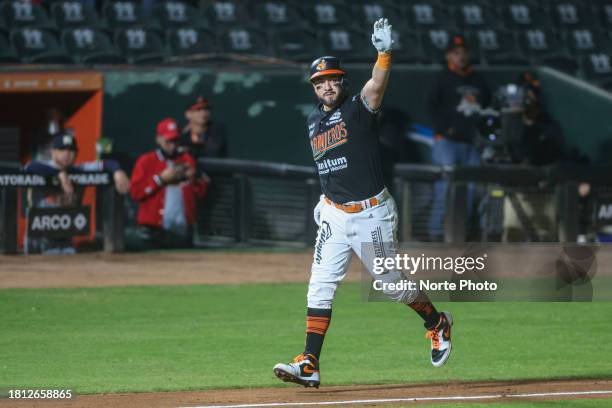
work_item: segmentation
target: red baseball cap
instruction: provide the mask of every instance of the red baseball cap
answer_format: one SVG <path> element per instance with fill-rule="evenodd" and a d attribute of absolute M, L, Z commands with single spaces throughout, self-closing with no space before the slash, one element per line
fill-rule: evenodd
<path fill-rule="evenodd" d="M 170 118 L 166 118 L 159 122 L 157 126 L 157 135 L 162 136 L 167 140 L 171 140 L 176 139 L 180 137 L 179 129 L 177 123 L 174 119 Z"/>
<path fill-rule="evenodd" d="M 447 47 L 447 51 L 450 51 L 456 48 L 463 48 L 467 51 L 469 48 L 467 44 L 467 42 L 464 36 L 460 34 L 457 34 L 453 35 L 448 43 Z"/>
<path fill-rule="evenodd" d="M 209 101 L 205 98 L 201 96 L 198 96 L 194 102 L 192 103 L 187 107 L 187 111 L 197 110 L 204 109 L 210 109 L 210 105 Z"/>

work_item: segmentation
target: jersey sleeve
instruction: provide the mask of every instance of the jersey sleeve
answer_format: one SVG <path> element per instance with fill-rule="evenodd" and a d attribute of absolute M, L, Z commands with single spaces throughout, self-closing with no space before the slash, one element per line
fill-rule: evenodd
<path fill-rule="evenodd" d="M 33 161 L 29 163 L 24 167 L 24 172 L 44 176 L 54 176 L 58 174 L 59 170 L 45 163 L 38 161 Z"/>
<path fill-rule="evenodd" d="M 371 109 L 366 101 L 360 93 L 351 96 L 348 103 L 349 107 L 350 115 L 360 123 L 364 125 L 368 126 L 372 125 L 375 121 L 380 111 L 380 108 L 376 110 Z"/>
<path fill-rule="evenodd" d="M 135 201 L 141 201 L 146 199 L 154 194 L 164 186 L 160 176 L 148 170 L 147 156 L 143 156 L 138 159 L 134 167 L 131 179 L 130 194 Z"/>

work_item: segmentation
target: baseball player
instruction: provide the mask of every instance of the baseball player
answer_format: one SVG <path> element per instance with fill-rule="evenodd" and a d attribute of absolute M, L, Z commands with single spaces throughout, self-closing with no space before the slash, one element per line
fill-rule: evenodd
<path fill-rule="evenodd" d="M 349 95 L 346 73 L 337 58 L 328 56 L 317 58 L 310 67 L 310 80 L 319 103 L 307 120 L 310 142 L 323 193 L 314 211 L 314 217 L 319 227 L 315 247 L 307 299 L 306 340 L 305 350 L 295 358 L 293 363 L 275 365 L 272 372 L 283 381 L 318 388 L 320 381 L 319 359 L 325 335 L 331 320 L 333 300 L 338 286 L 345 276 L 352 252 L 356 253 L 373 276 L 373 257 L 383 253 L 385 257 L 395 257 L 397 217 L 396 205 L 383 183 L 376 125 L 376 120 L 388 82 L 391 67 L 392 27 L 385 18 L 374 23 L 372 42 L 379 54 L 370 78 L 358 94 Z M 384 290 L 387 296 L 408 306 L 421 316 L 431 342 L 431 363 L 436 367 L 442 366 L 448 359 L 451 351 L 451 334 L 452 318 L 448 312 L 438 312 L 425 293 L 415 290 Z M 405 279 L 400 271 L 393 269 L 375 277 L 384 282 L 398 282 Z"/>

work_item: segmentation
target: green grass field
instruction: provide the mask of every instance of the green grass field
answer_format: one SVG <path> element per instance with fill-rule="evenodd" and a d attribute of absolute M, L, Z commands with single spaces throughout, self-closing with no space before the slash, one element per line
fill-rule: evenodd
<path fill-rule="evenodd" d="M 72 388 L 78 393 L 171 390 L 272 386 L 282 385 L 272 376 L 271 367 L 277 362 L 290 359 L 303 349 L 306 284 L 218 285 L 76 289 L 13 289 L 0 291 L 0 388 Z M 455 380 L 494 380 L 523 378 L 612 377 L 612 368 L 606 346 L 612 343 L 611 319 L 612 303 L 453 303 L 440 306 L 453 312 L 455 322 L 452 358 L 444 369 L 433 369 L 428 360 L 429 344 L 417 315 L 399 303 L 362 302 L 357 282 L 341 287 L 335 306 L 332 322 L 322 356 L 322 379 L 325 385 L 398 383 Z M 597 400 L 555 406 L 599 407 Z M 508 404 L 508 407 L 546 407 L 549 402 L 543 401 L 532 405 Z"/>

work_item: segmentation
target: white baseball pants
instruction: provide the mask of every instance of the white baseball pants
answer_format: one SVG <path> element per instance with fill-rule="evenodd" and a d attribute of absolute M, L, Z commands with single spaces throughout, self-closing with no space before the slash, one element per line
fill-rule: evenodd
<path fill-rule="evenodd" d="M 347 213 L 324 201 L 320 216 L 320 224 L 316 241 L 307 299 L 309 308 L 327 309 L 331 308 L 336 291 L 346 274 L 353 250 L 356 253 L 373 277 L 384 282 L 398 282 L 405 279 L 402 273 L 396 270 L 391 270 L 381 275 L 375 275 L 372 268 L 374 257 L 395 257 L 397 244 L 396 233 L 398 219 L 396 204 L 386 188 L 376 196 L 380 204 L 357 213 Z M 384 291 L 389 298 L 409 305 L 418 296 L 418 291 Z"/>

